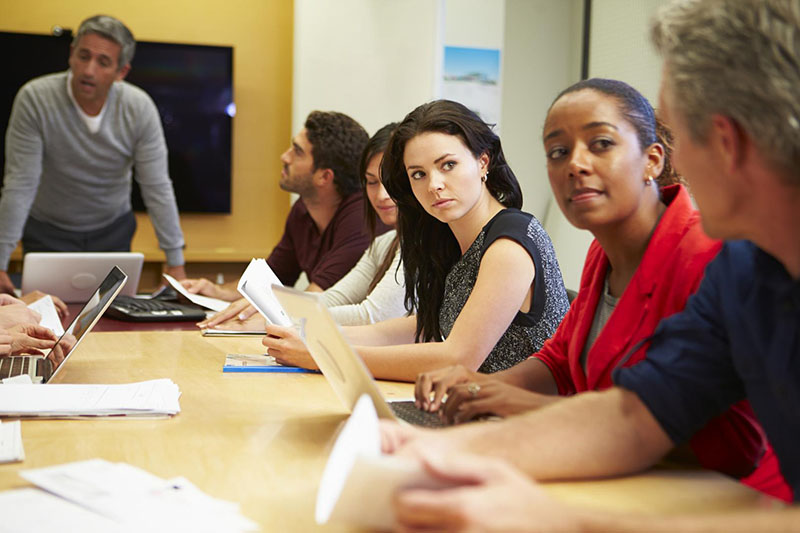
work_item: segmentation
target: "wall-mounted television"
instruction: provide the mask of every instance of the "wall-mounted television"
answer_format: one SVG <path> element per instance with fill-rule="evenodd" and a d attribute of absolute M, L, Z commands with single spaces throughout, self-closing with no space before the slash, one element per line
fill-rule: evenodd
<path fill-rule="evenodd" d="M 169 155 L 169 173 L 174 185 L 178 207 L 181 212 L 231 213 L 231 166 L 232 118 L 236 112 L 233 102 L 233 51 L 231 47 L 194 45 L 137 41 L 136 52 L 126 80 L 144 89 L 155 101 L 162 119 Z M 65 31 L 61 36 L 0 32 L 0 62 L 4 79 L 0 85 L 0 128 L 3 134 L 3 144 L 14 97 L 21 86 L 34 77 L 67 69 L 71 33 Z M 131 200 L 136 211 L 145 209 L 135 181 Z M 0 169 L 4 168 L 5 146 L 0 154 Z"/>

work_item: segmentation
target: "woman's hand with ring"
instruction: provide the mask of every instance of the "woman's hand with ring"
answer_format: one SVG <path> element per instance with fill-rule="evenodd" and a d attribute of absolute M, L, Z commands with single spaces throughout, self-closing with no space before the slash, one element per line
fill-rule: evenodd
<path fill-rule="evenodd" d="M 459 384 L 452 387 L 448 390 L 447 399 L 440 413 L 444 421 L 449 424 L 456 424 L 466 422 L 482 416 L 493 415 L 504 417 L 539 408 L 558 400 L 561 397 L 536 393 L 492 379 L 487 379 L 480 383 L 472 382 Z"/>

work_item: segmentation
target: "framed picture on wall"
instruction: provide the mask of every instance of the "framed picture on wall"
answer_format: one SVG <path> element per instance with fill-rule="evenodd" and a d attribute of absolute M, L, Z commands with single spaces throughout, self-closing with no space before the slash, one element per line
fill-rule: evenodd
<path fill-rule="evenodd" d="M 460 102 L 479 114 L 484 121 L 491 124 L 496 124 L 495 132 L 499 134 L 499 123 L 501 111 L 500 60 L 500 50 L 495 49 L 473 48 L 446 46 L 444 50 L 443 98 Z"/>

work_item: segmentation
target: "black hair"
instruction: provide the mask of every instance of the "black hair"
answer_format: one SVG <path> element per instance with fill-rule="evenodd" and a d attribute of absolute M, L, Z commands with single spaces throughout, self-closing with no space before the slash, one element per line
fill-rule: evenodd
<path fill-rule="evenodd" d="M 375 239 L 379 217 L 368 198 L 366 173 L 368 164 L 372 158 L 385 152 L 391 136 L 398 124 L 394 122 L 381 127 L 369 140 L 363 150 L 359 165 L 359 173 L 364 194 L 364 208 L 367 225 L 371 240 Z M 387 272 L 396 254 L 399 244 L 399 240 L 396 236 L 390 245 L 367 290 L 367 295 L 371 292 Z"/>
<path fill-rule="evenodd" d="M 362 153 L 358 167 L 361 184 L 364 195 L 365 218 L 371 239 L 375 239 L 378 219 L 378 216 L 371 204 L 367 195 L 367 190 L 366 186 L 367 182 L 366 176 L 367 166 L 372 158 L 386 151 L 391 136 L 398 124 L 394 122 L 386 125 L 379 129 L 368 141 Z"/>
<path fill-rule="evenodd" d="M 347 115 L 337 112 L 312 111 L 308 116 L 304 125 L 308 140 L 312 147 L 312 156 L 314 164 L 314 170 L 321 168 L 330 168 L 334 174 L 334 183 L 339 194 L 344 197 L 349 195 L 359 190 L 361 182 L 358 176 L 358 161 L 369 138 L 368 134 L 360 124 Z"/>
<path fill-rule="evenodd" d="M 398 232 L 405 277 L 405 305 L 408 311 L 417 315 L 415 341 L 442 340 L 438 316 L 443 300 L 446 275 L 462 255 L 457 240 L 446 223 L 441 222 L 426 212 L 414 196 L 404 162 L 405 145 L 413 138 L 425 132 L 437 132 L 458 137 L 476 158 L 486 153 L 489 159 L 486 185 L 489 192 L 505 207 L 522 207 L 522 193 L 515 175 L 507 164 L 499 138 L 479 116 L 460 103 L 447 100 L 437 100 L 419 106 L 405 117 L 395 131 L 384 154 L 381 171 L 384 186 L 398 206 Z"/>

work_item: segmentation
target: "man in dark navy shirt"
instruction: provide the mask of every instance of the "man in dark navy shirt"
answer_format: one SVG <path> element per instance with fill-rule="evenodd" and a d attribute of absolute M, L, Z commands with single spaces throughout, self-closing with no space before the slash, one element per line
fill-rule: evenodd
<path fill-rule="evenodd" d="M 394 502 L 399 523 L 410 529 L 460 529 L 666 531 L 678 530 L 729 531 L 797 530 L 800 526 L 800 508 L 709 516 L 635 517 L 568 508 L 549 499 L 539 488 L 504 463 L 480 457 L 467 461 L 451 455 L 454 449 L 507 459 L 529 476 L 539 479 L 587 478 L 637 472 L 652 465 L 738 399 L 748 398 L 762 423 L 797 502 L 800 497 L 800 97 L 800 0 L 679 0 L 664 7 L 654 19 L 653 41 L 665 59 L 659 109 L 675 134 L 673 161 L 688 181 L 701 213 L 704 228 L 710 236 L 728 240 L 717 259 L 709 265 L 704 281 L 683 312 L 664 321 L 656 331 L 644 362 L 615 372 L 616 386 L 603 392 L 581 394 L 538 411 L 498 423 L 473 425 L 433 433 L 387 424 L 382 428 L 384 449 L 425 457 L 431 474 L 461 486 L 456 490 L 399 492 Z"/>

